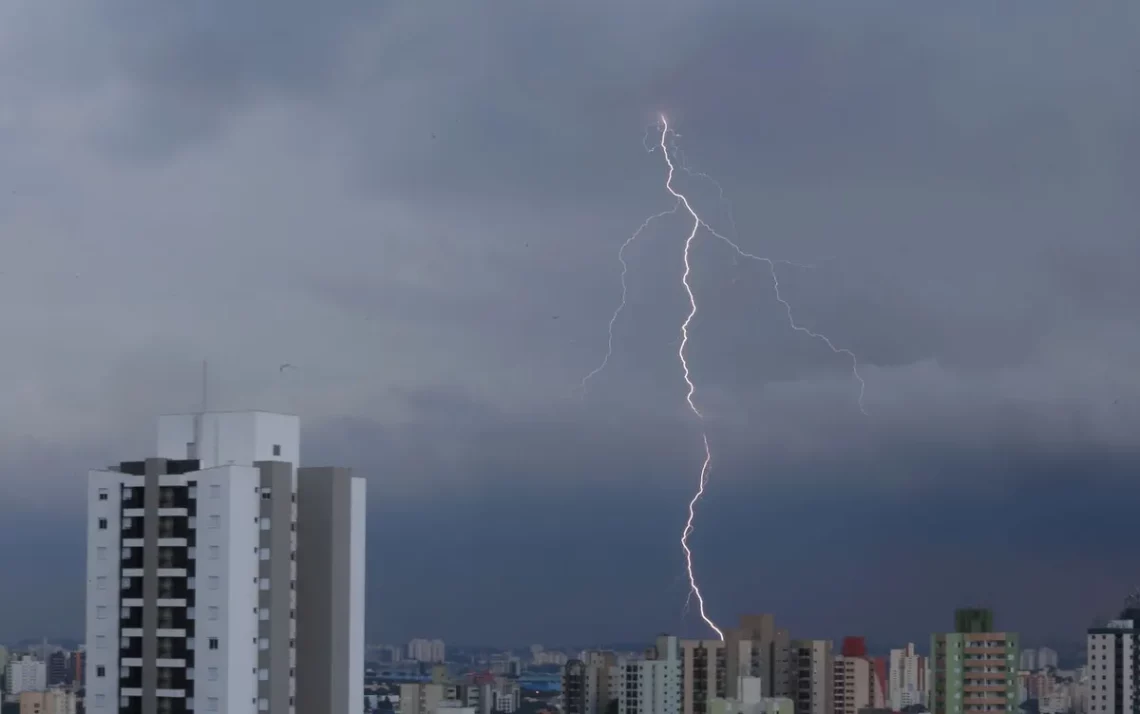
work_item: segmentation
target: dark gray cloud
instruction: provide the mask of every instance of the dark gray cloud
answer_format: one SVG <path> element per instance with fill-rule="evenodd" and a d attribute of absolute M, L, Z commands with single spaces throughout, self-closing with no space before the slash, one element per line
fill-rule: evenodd
<path fill-rule="evenodd" d="M 1025 612 L 1020 626 L 1054 636 L 1114 595 L 1129 554 L 1107 555 L 1116 533 L 1107 518 L 1090 527 L 1080 514 L 1114 497 L 1134 460 L 1110 456 L 1133 445 L 1140 412 L 1140 344 L 1134 308 L 1140 298 L 1138 88 L 1140 15 L 1132 2 L 1106 2 L 1096 17 L 1060 1 L 902 10 L 890 3 L 592 2 L 567 4 L 279 3 L 271 14 L 251 1 L 166 6 L 119 0 L 92 8 L 14 2 L 0 14 L 0 90 L 17 100 L 0 109 L 0 325 L 4 338 L 0 519 L 7 535 L 24 529 L 21 512 L 76 518 L 84 469 L 147 452 L 154 414 L 197 406 L 199 360 L 211 360 L 211 401 L 218 408 L 262 407 L 302 413 L 312 458 L 354 465 L 373 477 L 375 632 L 401 637 L 432 628 L 446 637 L 549 638 L 589 632 L 635 636 L 673 625 L 683 595 L 673 539 L 699 454 L 676 359 L 679 322 L 688 306 L 678 283 L 684 219 L 662 219 L 629 248 L 628 306 L 615 325 L 613 358 L 584 394 L 576 386 L 604 355 L 607 323 L 619 297 L 616 249 L 646 216 L 669 207 L 661 155 L 644 151 L 642 131 L 664 110 L 678 130 L 686 164 L 721 181 L 677 176 L 702 212 L 749 251 L 816 265 L 778 268 L 798 321 L 859 354 L 870 418 L 858 413 L 849 361 L 788 327 L 765 271 L 703 234 L 692 252 L 699 305 L 690 355 L 716 455 L 715 487 L 702 511 L 701 567 L 722 613 L 771 605 L 805 630 L 837 631 L 853 620 L 904 637 L 959 599 L 988 598 L 1009 607 L 1055 582 L 1039 574 L 1070 567 L 1104 588 L 1039 599 L 1073 616 Z M 965 502 L 987 514 L 1005 542 L 978 566 L 1004 573 L 990 593 L 936 590 L 929 559 L 964 572 L 978 543 L 956 522 Z M 474 593 L 467 603 L 430 603 L 414 572 L 426 559 L 465 575 Z M 601 598 L 617 613 L 638 601 L 642 619 L 604 623 L 574 603 Z M 868 571 L 827 545 L 855 531 Z M 883 600 L 920 600 L 907 623 L 888 623 Z M 773 545 L 805 520 L 820 524 L 790 549 Z M 597 556 L 570 574 L 576 548 Z M 518 603 L 501 600 L 505 570 Z M 45 552 L 69 555 L 62 534 Z M 60 575 L 44 580 L 75 597 Z"/>

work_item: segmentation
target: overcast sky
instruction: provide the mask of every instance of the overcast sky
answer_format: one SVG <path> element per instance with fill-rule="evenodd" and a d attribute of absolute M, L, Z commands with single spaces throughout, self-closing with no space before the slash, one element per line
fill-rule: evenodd
<path fill-rule="evenodd" d="M 0 12 L 0 639 L 82 633 L 85 470 L 152 453 L 155 415 L 198 406 L 200 360 L 210 360 L 212 406 L 293 411 L 304 418 L 304 461 L 350 465 L 370 478 L 369 632 L 375 639 L 435 635 L 457 642 L 545 643 L 643 639 L 659 631 L 706 634 L 685 603 L 678 537 L 703 454 L 675 352 L 688 303 L 679 280 L 687 224 L 680 215 L 656 221 L 628 250 L 628 306 L 614 325 L 612 359 L 582 392 L 578 384 L 606 355 L 607 324 L 620 298 L 618 248 L 647 216 L 671 208 L 662 155 L 642 145 L 659 111 L 668 114 L 687 165 L 720 181 L 680 174 L 677 182 L 710 223 L 752 252 L 814 267 L 778 266 L 782 290 L 801 322 L 859 356 L 868 417 L 860 413 L 850 360 L 788 327 L 767 271 L 702 233 L 692 248 L 692 284 L 700 305 L 688 352 L 715 462 L 692 542 L 712 617 L 724 625 L 741 613 L 772 611 L 800 637 L 866 634 L 875 642 L 900 643 L 949 625 L 954 605 L 992 604 L 1002 625 L 1034 639 L 1072 640 L 1136 584 L 1135 503 L 1140 497 L 1140 279 L 1140 8 L 1133 0 L 930 3 L 688 0 L 440 2 L 202 0 L 178 3 L 8 0 Z"/>

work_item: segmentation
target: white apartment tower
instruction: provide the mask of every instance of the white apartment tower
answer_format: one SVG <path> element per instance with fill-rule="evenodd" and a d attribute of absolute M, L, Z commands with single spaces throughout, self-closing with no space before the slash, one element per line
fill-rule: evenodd
<path fill-rule="evenodd" d="M 645 659 L 618 662 L 614 669 L 610 687 L 617 697 L 619 714 L 682 714 L 682 658 L 680 642 L 677 637 L 663 635 L 657 638 L 655 647 L 648 651 Z"/>
<path fill-rule="evenodd" d="M 892 709 L 898 711 L 911 705 L 927 705 L 927 658 L 917 653 L 914 643 L 908 643 L 904 649 L 891 649 L 889 657 L 889 702 Z"/>
<path fill-rule="evenodd" d="M 258 412 L 214 412 L 160 417 L 156 457 L 90 472 L 88 487 L 88 544 L 86 700 L 90 714 L 181 714 L 189 712 L 304 714 L 310 711 L 359 714 L 363 707 L 363 656 L 364 482 L 342 469 L 299 469 L 300 425 L 296 416 Z"/>
<path fill-rule="evenodd" d="M 1124 611 L 1118 619 L 1088 630 L 1087 641 L 1088 668 L 1089 680 L 1087 684 L 1088 701 L 1086 710 L 1091 714 L 1140 714 L 1140 684 L 1137 680 L 1140 672 L 1140 609 L 1130 602 L 1130 607 Z"/>

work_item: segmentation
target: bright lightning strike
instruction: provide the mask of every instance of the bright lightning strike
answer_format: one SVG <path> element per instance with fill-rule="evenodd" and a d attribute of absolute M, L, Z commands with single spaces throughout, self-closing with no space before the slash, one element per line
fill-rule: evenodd
<path fill-rule="evenodd" d="M 628 268 L 624 255 L 626 248 L 656 219 L 675 213 L 682 205 L 692 220 L 692 227 L 684 243 L 681 282 L 689 301 L 689 311 L 681 325 L 681 337 L 678 353 L 687 390 L 685 400 L 690 410 L 702 423 L 705 419 L 694 399 L 696 390 L 686 356 L 690 327 L 698 312 L 698 304 L 689 279 L 692 273 L 691 248 L 701 228 L 731 247 L 737 256 L 765 263 L 768 267 L 776 300 L 783 306 L 789 326 L 795 331 L 822 342 L 834 353 L 850 358 L 852 373 L 859 386 L 858 405 L 861 412 L 867 414 L 864 402 L 866 384 L 859 372 L 858 358 L 850 349 L 837 347 L 827 336 L 796 323 L 791 304 L 782 296 L 775 264 L 781 263 L 802 267 L 811 267 L 789 261 L 771 259 L 744 251 L 736 242 L 712 228 L 695 210 L 685 195 L 674 188 L 673 180 L 677 170 L 670 151 L 670 136 L 675 141 L 679 135 L 671 131 L 665 115 L 659 115 L 660 136 L 655 146 L 648 146 L 648 131 L 643 141 L 648 152 L 661 149 L 667 168 L 665 189 L 675 200 L 674 208 L 651 216 L 622 245 L 618 253 L 621 270 L 622 300 L 609 321 L 606 354 L 601 363 L 582 380 L 582 387 L 606 367 L 613 351 L 613 328 L 626 303 L 627 292 L 626 279 Z M 707 432 L 703 428 L 701 434 L 705 452 L 697 488 L 688 505 L 688 517 L 679 542 L 684 553 L 690 588 L 685 605 L 686 611 L 691 599 L 695 595 L 701 619 L 723 640 L 724 634 L 707 614 L 704 599 L 695 575 L 689 537 L 693 533 L 696 508 L 705 493 L 712 459 Z M 680 157 L 680 169 L 691 175 L 707 179 L 718 188 L 722 202 L 727 202 L 721 185 L 707 174 L 691 171 Z M 674 146 L 673 150 L 681 157 L 680 150 Z"/>

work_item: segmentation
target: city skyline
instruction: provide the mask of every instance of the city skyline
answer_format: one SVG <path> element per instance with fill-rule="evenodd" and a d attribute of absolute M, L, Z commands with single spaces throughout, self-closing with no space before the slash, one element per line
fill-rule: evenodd
<path fill-rule="evenodd" d="M 210 408 L 272 410 L 300 415 L 310 464 L 344 464 L 368 479 L 368 639 L 409 639 L 422 629 L 458 641 L 643 640 L 661 630 L 705 636 L 694 612 L 682 617 L 687 588 L 677 540 L 704 452 L 675 357 L 687 300 L 677 281 L 685 221 L 665 218 L 628 251 L 629 307 L 615 325 L 613 358 L 583 392 L 578 385 L 606 351 L 607 324 L 621 292 L 618 248 L 648 215 L 671 208 L 659 161 L 641 142 L 662 110 L 682 136 L 686 164 L 719 180 L 680 177 L 701 211 L 748 250 L 813 267 L 779 265 L 780 282 L 799 319 L 860 356 L 868 416 L 853 401 L 849 361 L 788 330 L 767 275 L 708 240 L 694 247 L 694 288 L 702 299 L 688 352 L 715 459 L 691 546 L 713 620 L 743 612 L 775 612 L 795 634 L 920 643 L 958 605 L 984 603 L 1030 643 L 1074 641 L 1136 586 L 1131 504 L 1140 499 L 1140 280 L 1140 226 L 1137 3 L 1110 0 L 1096 22 L 1070 1 L 904 8 L 881 2 L 606 2 L 394 6 L 346 0 L 268 14 L 250 0 L 188 6 L 12 2 L 0 29 L 0 93 L 12 98 L 0 119 L 0 323 L 5 359 L 0 385 L 0 641 L 82 633 L 85 473 L 149 453 L 153 417 L 198 408 L 201 360 L 210 360 Z M 425 564 L 454 583 L 423 578 Z"/>

